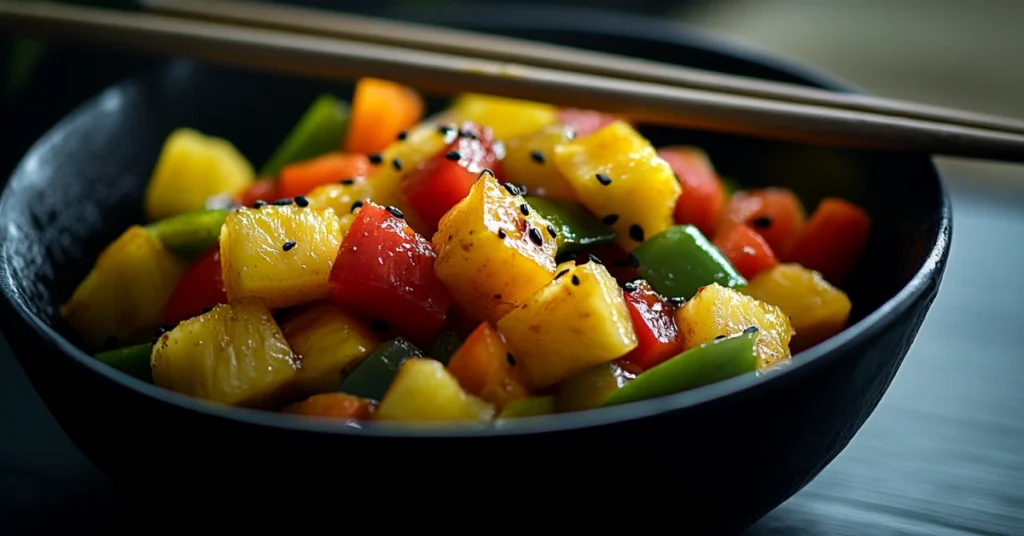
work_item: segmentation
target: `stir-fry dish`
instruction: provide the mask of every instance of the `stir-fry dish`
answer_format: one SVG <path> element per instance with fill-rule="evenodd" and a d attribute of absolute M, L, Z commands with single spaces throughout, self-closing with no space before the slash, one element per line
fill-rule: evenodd
<path fill-rule="evenodd" d="M 484 421 L 593 409 L 663 396 L 788 363 L 792 354 L 837 334 L 847 323 L 852 305 L 841 287 L 866 245 L 871 222 L 863 209 L 839 198 L 824 199 L 808 214 L 796 194 L 782 187 L 740 191 L 718 175 L 705 153 L 693 146 L 654 147 L 627 120 L 601 113 L 475 94 L 460 95 L 444 112 L 425 120 L 423 100 L 414 90 L 382 79 L 361 79 L 350 104 L 326 94 L 318 97 L 259 171 L 228 141 L 184 127 L 168 135 L 144 196 L 147 223 L 130 227 L 104 250 L 61 311 L 83 347 L 103 363 L 161 387 L 216 403 L 343 420 Z"/>

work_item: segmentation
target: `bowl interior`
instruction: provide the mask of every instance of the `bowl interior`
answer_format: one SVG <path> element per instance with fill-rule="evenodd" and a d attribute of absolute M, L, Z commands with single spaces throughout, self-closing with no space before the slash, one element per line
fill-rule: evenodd
<path fill-rule="evenodd" d="M 141 221 L 143 192 L 164 138 L 175 128 L 186 126 L 230 140 L 258 166 L 268 156 L 309 103 L 319 92 L 328 91 L 347 98 L 352 91 L 349 86 L 215 68 L 184 61 L 173 61 L 155 71 L 112 87 L 67 117 L 37 143 L 18 166 L 0 201 L 0 280 L 5 296 L 17 309 L 75 341 L 60 319 L 59 308 L 91 267 L 101 249 L 130 225 Z M 841 150 L 694 131 L 647 128 L 642 130 L 656 145 L 693 144 L 706 148 L 720 172 L 746 186 L 775 185 L 793 188 L 811 209 L 824 196 L 845 197 L 867 208 L 875 224 L 867 251 L 847 288 L 854 305 L 852 324 L 893 298 L 922 268 L 938 242 L 944 211 L 944 193 L 931 162 L 925 156 Z M 826 83 L 805 72 L 734 51 L 673 26 L 668 34 L 634 28 L 632 34 L 606 20 L 603 28 L 591 19 L 578 27 L 563 17 L 531 25 L 512 17 L 488 17 L 487 29 L 513 35 L 548 40 L 779 80 Z M 816 359 L 824 352 L 813 349 L 796 357 L 796 361 Z M 452 19 L 452 23 L 475 28 L 481 24 Z M 444 102 L 435 100 L 430 106 L 437 110 Z M 678 400 L 685 405 L 686 392 Z"/>

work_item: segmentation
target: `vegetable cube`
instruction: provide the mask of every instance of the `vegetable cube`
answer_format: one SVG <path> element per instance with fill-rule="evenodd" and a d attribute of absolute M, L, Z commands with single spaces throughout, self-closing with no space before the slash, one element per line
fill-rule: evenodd
<path fill-rule="evenodd" d="M 561 264 L 555 279 L 498 322 L 498 329 L 506 337 L 508 345 L 517 362 L 527 386 L 533 390 L 545 389 L 592 366 L 619 358 L 637 346 L 637 340 L 621 290 L 603 265 L 593 262 L 577 266 L 570 262 Z"/>
<path fill-rule="evenodd" d="M 386 420 L 432 421 L 487 420 L 493 418 L 495 411 L 494 406 L 464 391 L 455 377 L 445 369 L 444 365 L 432 359 L 414 358 L 405 361 L 380 404 L 375 418 Z"/>
<path fill-rule="evenodd" d="M 383 150 L 403 131 L 415 125 L 423 115 L 424 104 L 420 95 L 412 88 L 390 81 L 372 78 L 361 78 L 357 83 L 354 92 L 348 130 L 344 143 L 345 152 L 368 154 Z"/>
<path fill-rule="evenodd" d="M 494 135 L 497 139 L 505 140 L 532 133 L 554 122 L 556 118 L 557 108 L 548 104 L 481 94 L 465 94 L 457 98 L 448 112 L 457 122 L 468 121 L 488 126 L 494 129 Z"/>
<path fill-rule="evenodd" d="M 314 189 L 306 196 L 309 203 L 309 208 L 322 209 L 331 208 L 339 218 L 339 222 L 342 236 L 346 235 L 355 217 L 356 208 L 369 201 L 371 196 L 372 190 L 367 180 L 358 178 L 349 183 L 343 183 L 323 185 Z"/>
<path fill-rule="evenodd" d="M 354 368 L 380 344 L 378 337 L 366 324 L 338 306 L 327 303 L 319 303 L 305 307 L 281 325 L 283 335 L 302 364 L 293 382 L 299 392 L 308 395 L 336 390 L 345 374 Z"/>
<path fill-rule="evenodd" d="M 554 162 L 554 148 L 558 145 L 574 140 L 573 129 L 560 124 L 551 124 L 536 132 L 508 140 L 506 144 L 506 156 L 503 162 L 504 180 L 525 186 L 532 195 L 571 201 L 576 199 L 575 192 Z"/>
<path fill-rule="evenodd" d="M 162 311 L 178 280 L 187 269 L 187 265 L 159 242 L 157 238 L 140 226 L 132 226 L 101 252 L 94 266 L 61 310 L 63 316 L 74 330 L 81 336 L 87 349 L 96 350 L 109 341 L 119 346 L 148 339 L 159 324 Z"/>
<path fill-rule="evenodd" d="M 241 300 L 228 305 L 219 305 L 209 312 L 183 322 L 162 336 L 154 347 L 151 359 L 154 381 L 157 385 L 185 394 L 212 401 L 232 405 L 263 407 L 271 407 L 285 395 L 296 372 L 297 364 L 292 352 L 267 307 L 259 300 Z"/>
<path fill-rule="evenodd" d="M 163 310 L 160 323 L 164 326 L 174 326 L 182 321 L 199 315 L 216 305 L 228 302 L 222 279 L 222 266 L 219 247 L 214 245 L 205 254 L 195 261 L 179 279 Z"/>
<path fill-rule="evenodd" d="M 798 236 L 806 223 L 806 216 L 804 208 L 798 197 L 790 189 L 774 188 L 740 191 L 733 195 L 724 209 L 716 228 L 716 238 L 727 232 L 735 225 L 748 225 L 759 233 L 769 245 L 773 252 L 779 253 L 786 250 Z"/>
<path fill-rule="evenodd" d="M 622 359 L 646 370 L 682 352 L 684 342 L 678 331 L 675 319 L 676 307 L 653 290 L 645 280 L 639 280 L 629 284 L 624 295 L 639 345 Z"/>
<path fill-rule="evenodd" d="M 790 344 L 791 348 L 796 351 L 810 347 L 834 335 L 846 327 L 851 309 L 851 302 L 843 291 L 831 285 L 819 273 L 796 264 L 781 264 L 764 272 L 750 281 L 745 291 L 749 295 L 757 299 L 776 306 L 788 315 L 796 333 Z"/>
<path fill-rule="evenodd" d="M 682 193 L 677 202 L 674 213 L 674 219 L 677 224 L 691 224 L 699 228 L 704 235 L 710 237 L 714 236 L 716 226 L 727 199 L 726 191 L 706 153 L 699 148 L 683 146 L 661 148 L 657 154 L 668 162 L 679 179 L 682 186 Z"/>
<path fill-rule="evenodd" d="M 511 401 L 528 397 L 529 393 L 520 380 L 515 358 L 508 350 L 501 334 L 488 323 L 482 323 L 466 340 L 450 359 L 448 369 L 467 391 L 501 408 Z"/>
<path fill-rule="evenodd" d="M 220 239 L 223 278 L 228 298 L 232 301 L 243 298 L 259 298 L 270 308 L 286 307 L 326 298 L 329 293 L 328 281 L 341 240 L 341 230 L 338 218 L 332 209 L 321 210 L 291 205 L 287 206 L 268 206 L 258 209 L 242 208 L 230 215 L 225 222 Z"/>
<path fill-rule="evenodd" d="M 659 157 L 649 142 L 625 122 L 617 121 L 592 134 L 555 147 L 555 162 L 574 190 L 578 200 L 600 218 L 614 218 L 613 227 L 619 235 L 619 244 L 629 252 L 649 237 L 657 235 L 673 224 L 673 211 L 682 190 L 669 164 Z"/>
<path fill-rule="evenodd" d="M 532 210 L 522 197 L 511 193 L 491 175 L 485 174 L 473 186 L 469 195 L 443 217 L 433 238 L 433 243 L 438 254 L 434 269 L 460 306 L 477 319 L 494 323 L 550 281 L 555 265 L 556 242 L 547 229 L 549 223 Z"/>

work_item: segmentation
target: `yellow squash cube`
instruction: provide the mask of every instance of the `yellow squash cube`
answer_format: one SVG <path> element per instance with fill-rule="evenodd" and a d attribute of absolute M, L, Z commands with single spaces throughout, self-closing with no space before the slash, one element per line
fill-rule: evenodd
<path fill-rule="evenodd" d="M 451 118 L 458 122 L 469 121 L 491 128 L 496 139 L 505 140 L 529 134 L 555 122 L 557 115 L 557 107 L 548 104 L 481 94 L 465 94 L 456 99 L 449 111 Z"/>
<path fill-rule="evenodd" d="M 669 164 L 658 156 L 654 147 L 627 123 L 617 121 L 592 134 L 555 147 L 555 162 L 574 190 L 578 200 L 599 218 L 615 215 L 617 219 L 613 227 L 618 234 L 619 244 L 629 252 L 646 239 L 660 233 L 673 224 L 673 212 L 682 189 Z"/>
<path fill-rule="evenodd" d="M 204 135 L 192 129 L 182 128 L 171 133 L 164 144 L 145 194 L 145 213 L 149 221 L 154 221 L 178 214 L 205 209 L 208 198 L 220 195 L 235 196 L 247 188 L 254 180 L 254 171 L 251 165 L 228 140 Z"/>
<path fill-rule="evenodd" d="M 790 357 L 789 343 L 794 333 L 786 314 L 779 308 L 732 289 L 714 283 L 703 288 L 676 313 L 677 325 L 686 349 L 694 348 L 700 344 L 713 341 L 716 337 L 736 335 L 751 327 L 760 329 L 757 346 L 761 369 L 786 360 Z"/>
<path fill-rule="evenodd" d="M 637 346 L 637 340 L 621 288 L 603 265 L 593 262 L 577 266 L 571 261 L 559 266 L 558 276 L 524 303 L 499 321 L 497 327 L 506 338 L 508 346 L 521 370 L 527 386 L 534 390 L 545 389 L 593 366 L 619 358 Z"/>
<path fill-rule="evenodd" d="M 790 345 L 793 351 L 798 351 L 814 345 L 836 334 L 846 327 L 851 309 L 851 303 L 846 294 L 826 281 L 819 273 L 796 264 L 781 264 L 759 274 L 748 283 L 745 293 L 757 299 L 776 306 L 788 315 L 796 334 L 793 338 Z"/>
<path fill-rule="evenodd" d="M 97 350 L 110 338 L 119 346 L 147 340 L 157 328 L 164 306 L 187 267 L 186 263 L 165 248 L 157 238 L 140 226 L 132 226 L 101 252 L 93 268 L 61 310 L 63 316 L 81 337 L 88 350 Z"/>
<path fill-rule="evenodd" d="M 386 420 L 419 421 L 444 421 L 487 420 L 492 419 L 496 411 L 494 406 L 462 389 L 457 379 L 438 361 L 424 358 L 410 358 L 404 362 L 380 403 L 375 418 Z"/>
<path fill-rule="evenodd" d="M 380 344 L 380 340 L 370 327 L 348 312 L 331 303 L 317 303 L 304 308 L 282 323 L 282 332 L 301 365 L 293 381 L 297 390 L 304 396 L 333 391 L 340 385 L 343 375 L 355 367 Z"/>
<path fill-rule="evenodd" d="M 229 301 L 246 298 L 259 298 L 270 308 L 287 307 L 326 298 L 329 293 L 328 279 L 341 242 L 342 236 L 339 220 L 332 209 L 291 206 L 267 206 L 258 209 L 242 208 L 228 216 L 222 229 L 220 240 L 223 280 Z"/>
<path fill-rule="evenodd" d="M 266 306 L 257 300 L 243 300 L 227 305 L 219 305 L 209 312 L 185 321 L 161 337 L 153 349 L 151 361 L 154 382 L 159 386 L 202 399 L 232 405 L 260 407 L 271 407 L 289 393 L 290 383 L 296 372 L 296 363 L 292 352 Z"/>
<path fill-rule="evenodd" d="M 468 196 L 451 209 L 439 222 L 439 230 L 432 236 L 437 255 L 434 265 L 435 272 L 460 306 L 476 319 L 495 322 L 530 296 L 550 280 L 555 268 L 556 239 L 547 230 L 549 223 L 529 208 L 521 196 L 512 194 L 491 175 L 486 173 L 473 186 Z"/>
<path fill-rule="evenodd" d="M 554 147 L 574 140 L 573 129 L 560 124 L 551 124 L 536 132 L 509 140 L 506 144 L 506 156 L 502 164 L 506 180 L 513 183 L 525 185 L 531 195 L 576 201 L 576 194 L 554 161 Z"/>

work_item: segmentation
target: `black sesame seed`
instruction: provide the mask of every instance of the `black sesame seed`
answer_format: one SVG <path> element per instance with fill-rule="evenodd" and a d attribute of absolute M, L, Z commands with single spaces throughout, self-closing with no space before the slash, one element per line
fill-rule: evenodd
<path fill-rule="evenodd" d="M 543 153 L 535 150 L 530 152 L 530 157 L 535 163 L 540 164 L 545 164 L 545 157 Z"/>
<path fill-rule="evenodd" d="M 588 256 L 589 260 L 597 264 L 602 264 L 603 266 L 603 262 L 598 257 L 593 254 L 588 254 Z"/>
<path fill-rule="evenodd" d="M 389 326 L 385 320 L 379 319 L 375 319 L 371 322 L 371 326 L 374 331 L 378 333 L 383 333 L 389 331 Z"/>
<path fill-rule="evenodd" d="M 495 177 L 494 172 L 489 168 L 484 168 L 481 172 L 481 173 L 478 177 L 478 179 L 483 177 L 486 174 L 491 176 L 492 178 Z"/>
<path fill-rule="evenodd" d="M 535 245 L 539 246 L 543 246 L 543 238 L 540 232 L 535 228 L 530 228 L 528 234 L 529 238 Z"/>
<path fill-rule="evenodd" d="M 402 131 L 397 135 L 397 139 L 400 141 L 404 141 L 408 138 L 408 134 L 406 131 Z"/>
<path fill-rule="evenodd" d="M 497 236 L 501 239 L 505 239 L 507 236 L 506 232 L 502 229 L 499 229 L 497 233 Z"/>
<path fill-rule="evenodd" d="M 450 161 L 459 161 L 461 158 L 461 154 L 457 151 L 452 151 L 448 152 L 444 155 L 445 159 L 449 160 Z"/>
<path fill-rule="evenodd" d="M 371 164 L 378 165 L 383 162 L 383 157 L 381 153 L 374 153 L 367 156 Z"/>
<path fill-rule="evenodd" d="M 548 224 L 546 228 L 549 234 L 552 238 L 557 238 L 558 235 L 556 229 L 552 224 Z"/>
<path fill-rule="evenodd" d="M 279 199 L 273 202 L 272 204 L 276 206 L 287 206 L 292 204 L 293 203 L 293 199 L 289 198 L 285 198 L 283 199 Z"/>
<path fill-rule="evenodd" d="M 507 183 L 503 183 L 503 187 L 512 195 L 520 195 L 519 188 L 514 184 L 506 182 Z"/>
<path fill-rule="evenodd" d="M 746 329 L 745 329 L 743 333 L 746 334 L 751 334 L 758 333 L 760 329 L 756 326 L 751 326 Z"/>
<path fill-rule="evenodd" d="M 459 131 L 459 136 L 473 140 L 478 140 L 478 136 L 473 132 L 469 130 L 463 130 Z"/>
<path fill-rule="evenodd" d="M 518 187 L 520 194 L 524 196 L 528 194 L 528 189 L 526 185 L 527 184 L 519 184 Z"/>
<path fill-rule="evenodd" d="M 760 228 L 765 229 L 771 227 L 773 222 L 771 218 L 767 216 L 763 216 L 756 219 L 752 222 L 754 226 Z"/>
<path fill-rule="evenodd" d="M 525 216 L 529 216 L 530 213 L 529 206 L 525 203 L 521 204 L 520 204 L 519 208 L 521 213 Z"/>
<path fill-rule="evenodd" d="M 581 283 L 580 282 L 579 278 L 575 275 L 573 275 L 571 281 L 574 286 L 577 286 Z"/>
<path fill-rule="evenodd" d="M 394 158 L 391 163 L 393 168 L 397 171 L 401 171 L 402 169 L 402 164 L 399 158 Z"/>
<path fill-rule="evenodd" d="M 606 186 L 611 184 L 612 180 L 611 178 L 604 174 L 598 173 L 597 175 L 596 173 L 596 178 L 600 184 Z"/>
<path fill-rule="evenodd" d="M 571 270 L 567 269 L 564 269 L 556 274 L 554 278 L 554 280 L 556 280 L 567 274 Z"/>
<path fill-rule="evenodd" d="M 637 290 L 638 288 L 634 283 L 630 282 L 627 282 L 623 284 L 623 289 L 627 292 L 633 292 Z"/>
<path fill-rule="evenodd" d="M 628 255 L 628 264 L 634 268 L 639 268 L 640 264 L 640 260 L 636 254 L 631 251 Z"/>
<path fill-rule="evenodd" d="M 253 208 L 256 209 L 263 208 L 261 207 L 268 206 L 266 202 L 262 200 L 258 200 L 253 204 Z"/>
<path fill-rule="evenodd" d="M 355 182 L 355 180 L 351 178 L 347 178 L 349 179 L 344 179 L 340 181 L 340 184 L 348 186 L 349 185 L 353 185 Z"/>
<path fill-rule="evenodd" d="M 719 340 L 727 338 L 725 337 L 727 336 L 723 334 L 715 337 L 714 340 Z"/>
<path fill-rule="evenodd" d="M 610 226 L 615 224 L 618 220 L 619 216 L 616 214 L 610 214 L 603 217 L 601 221 L 606 225 Z"/>
<path fill-rule="evenodd" d="M 364 201 L 360 200 L 358 200 L 354 202 L 353 203 L 350 211 L 353 213 L 364 205 Z"/>
<path fill-rule="evenodd" d="M 392 206 L 389 206 L 385 209 L 395 217 L 400 219 L 404 218 L 404 214 L 401 210 L 396 207 Z"/>
<path fill-rule="evenodd" d="M 511 353 L 507 353 L 506 358 L 509 365 L 510 366 L 516 366 L 516 361 L 514 357 Z"/>
<path fill-rule="evenodd" d="M 304 196 L 296 196 L 294 199 L 295 204 L 300 207 L 307 207 L 309 204 L 308 198 Z"/>
<path fill-rule="evenodd" d="M 643 242 L 645 234 L 643 228 L 636 224 L 632 224 L 629 229 L 629 235 L 631 239 L 637 242 Z"/>
<path fill-rule="evenodd" d="M 286 241 L 282 246 L 283 251 L 287 252 L 294 248 L 297 244 L 295 241 Z"/>

